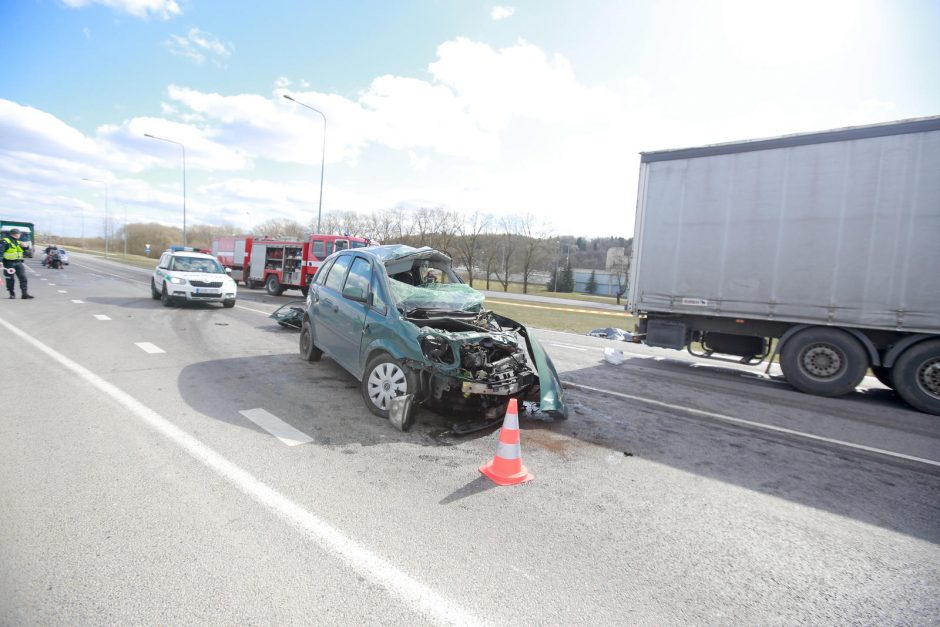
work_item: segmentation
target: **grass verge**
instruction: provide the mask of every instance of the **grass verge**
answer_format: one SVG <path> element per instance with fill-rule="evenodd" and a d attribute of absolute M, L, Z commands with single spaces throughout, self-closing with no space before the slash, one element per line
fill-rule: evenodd
<path fill-rule="evenodd" d="M 583 334 L 595 328 L 612 327 L 633 331 L 635 327 L 635 321 L 633 317 L 625 313 L 594 311 L 584 309 L 572 310 L 568 308 L 546 304 L 532 305 L 515 303 L 511 304 L 487 299 L 487 306 L 497 313 L 529 326 Z"/>

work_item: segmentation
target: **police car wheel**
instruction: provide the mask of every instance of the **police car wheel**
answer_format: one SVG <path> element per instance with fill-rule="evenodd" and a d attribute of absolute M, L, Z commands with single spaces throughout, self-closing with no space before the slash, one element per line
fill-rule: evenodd
<path fill-rule="evenodd" d="M 165 284 L 161 294 L 161 301 L 164 307 L 168 307 L 172 305 L 172 299 L 169 295 L 167 291 Z"/>
<path fill-rule="evenodd" d="M 151 291 L 152 299 L 155 300 L 160 300 L 161 298 L 161 294 L 156 288 L 154 280 L 152 278 L 151 283 Z"/>
<path fill-rule="evenodd" d="M 234 307 L 236 303 L 235 299 L 231 299 L 229 300 L 224 300 L 223 303 L 223 307 L 228 308 L 232 308 Z"/>

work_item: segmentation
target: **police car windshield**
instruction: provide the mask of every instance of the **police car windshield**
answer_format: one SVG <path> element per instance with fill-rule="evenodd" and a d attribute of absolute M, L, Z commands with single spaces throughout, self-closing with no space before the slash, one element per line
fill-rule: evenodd
<path fill-rule="evenodd" d="M 223 274 L 221 266 L 216 260 L 204 258 L 181 256 L 172 257 L 169 269 L 173 271 Z"/>

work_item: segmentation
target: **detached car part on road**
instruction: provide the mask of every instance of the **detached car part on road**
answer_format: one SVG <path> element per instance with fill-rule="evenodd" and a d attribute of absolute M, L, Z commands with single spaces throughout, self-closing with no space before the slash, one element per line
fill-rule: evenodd
<path fill-rule="evenodd" d="M 450 257 L 433 249 L 396 245 L 341 251 L 326 260 L 311 283 L 301 327 L 300 354 L 307 361 L 318 361 L 324 352 L 360 381 L 361 393 L 371 413 L 388 418 L 403 431 L 410 426 L 415 404 L 465 408 L 492 415 L 502 411 L 510 397 L 537 402 L 541 411 L 556 418 L 568 418 L 561 383 L 548 355 L 523 325 L 484 309 L 484 295 L 464 284 L 453 271 Z"/>
<path fill-rule="evenodd" d="M 161 300 L 164 306 L 185 302 L 221 302 L 225 308 L 233 308 L 236 302 L 237 288 L 235 283 L 213 256 L 201 253 L 185 251 L 167 251 L 162 254 L 151 280 L 151 295 L 154 300 Z"/>

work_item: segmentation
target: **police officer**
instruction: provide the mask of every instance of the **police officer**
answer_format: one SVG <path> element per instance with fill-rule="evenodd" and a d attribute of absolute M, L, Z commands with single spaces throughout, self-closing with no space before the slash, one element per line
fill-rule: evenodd
<path fill-rule="evenodd" d="M 24 250 L 19 243 L 20 233 L 19 229 L 14 228 L 9 231 L 9 235 L 0 238 L 0 250 L 2 254 L 4 271 L 9 298 L 15 298 L 15 277 L 19 278 L 22 299 L 27 299 L 35 298 L 27 292 L 27 279 L 25 266 L 23 262 Z"/>

